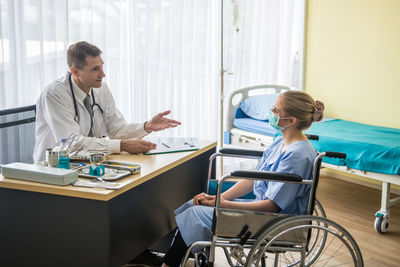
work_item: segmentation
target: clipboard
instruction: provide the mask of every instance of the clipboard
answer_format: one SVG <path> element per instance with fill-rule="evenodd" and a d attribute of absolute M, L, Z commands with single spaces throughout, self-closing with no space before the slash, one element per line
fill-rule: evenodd
<path fill-rule="evenodd" d="M 157 148 L 148 152 L 144 153 L 146 155 L 163 154 L 168 153 L 172 153 L 192 151 L 198 150 L 200 148 L 199 146 L 198 139 L 196 138 L 164 137 L 161 137 L 157 138 L 151 138 L 145 139 L 153 143 L 157 144 Z"/>

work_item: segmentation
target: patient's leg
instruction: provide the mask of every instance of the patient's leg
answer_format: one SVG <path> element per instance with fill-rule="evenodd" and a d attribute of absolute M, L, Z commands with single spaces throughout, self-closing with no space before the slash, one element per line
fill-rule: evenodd
<path fill-rule="evenodd" d="M 164 257 L 164 264 L 168 266 L 174 267 L 179 265 L 186 252 L 188 248 L 185 243 L 180 233 L 179 229 L 178 229 L 172 242 L 171 246 Z"/>

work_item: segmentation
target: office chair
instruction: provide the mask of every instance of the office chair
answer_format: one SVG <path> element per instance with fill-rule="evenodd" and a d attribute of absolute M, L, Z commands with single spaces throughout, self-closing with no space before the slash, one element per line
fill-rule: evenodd
<path fill-rule="evenodd" d="M 35 140 L 35 127 L 36 105 L 22 107 L 2 110 L 0 110 L 0 164 L 5 164 L 15 162 L 33 163 L 33 151 Z"/>

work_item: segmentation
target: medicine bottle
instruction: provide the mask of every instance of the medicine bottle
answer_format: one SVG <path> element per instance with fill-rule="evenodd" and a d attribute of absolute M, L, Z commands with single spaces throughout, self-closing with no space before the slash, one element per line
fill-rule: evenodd
<path fill-rule="evenodd" d="M 66 138 L 62 138 L 60 141 L 60 145 L 58 151 L 58 168 L 60 168 L 69 169 L 70 163 L 69 157 L 68 153 L 67 140 Z"/>

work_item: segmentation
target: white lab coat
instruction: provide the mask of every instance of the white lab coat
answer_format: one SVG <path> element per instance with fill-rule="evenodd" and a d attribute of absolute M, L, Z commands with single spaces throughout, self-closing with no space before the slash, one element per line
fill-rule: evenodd
<path fill-rule="evenodd" d="M 36 124 L 35 145 L 33 158 L 35 162 L 39 162 L 45 159 L 45 149 L 55 147 L 61 138 L 68 138 L 73 133 L 83 136 L 78 143 L 74 144 L 74 149 L 97 150 L 107 150 L 116 153 L 120 153 L 120 140 L 128 138 L 140 138 L 148 134 L 144 129 L 144 123 L 132 123 L 128 124 L 120 111 L 116 108 L 114 99 L 107 85 L 103 82 L 101 88 L 92 88 L 96 104 L 100 106 L 103 111 L 102 114 L 97 105 L 93 107 L 94 114 L 93 123 L 93 130 L 94 137 L 87 137 L 89 132 L 91 123 L 89 113 L 82 102 L 87 95 L 72 80 L 78 113 L 79 119 L 79 123 L 74 120 L 75 114 L 75 110 L 69 80 L 69 71 L 65 76 L 53 82 L 45 88 L 37 101 L 36 108 Z M 110 138 L 100 138 L 106 136 Z M 93 105 L 93 98 L 91 102 Z"/>

